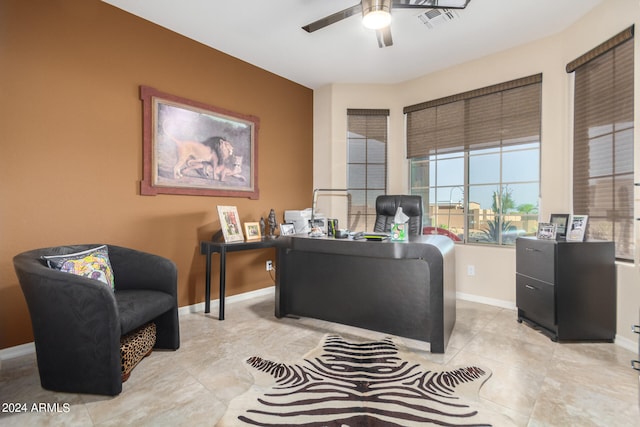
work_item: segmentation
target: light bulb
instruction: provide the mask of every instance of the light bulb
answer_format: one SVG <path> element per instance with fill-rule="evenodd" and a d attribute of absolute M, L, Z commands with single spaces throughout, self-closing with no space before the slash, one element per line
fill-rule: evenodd
<path fill-rule="evenodd" d="M 391 21 L 391 16 L 389 12 L 382 10 L 378 10 L 367 13 L 363 18 L 363 25 L 367 28 L 376 30 L 388 27 Z"/>

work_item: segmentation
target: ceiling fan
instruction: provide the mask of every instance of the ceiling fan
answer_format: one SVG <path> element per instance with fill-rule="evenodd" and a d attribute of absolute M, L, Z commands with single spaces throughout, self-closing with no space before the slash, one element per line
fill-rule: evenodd
<path fill-rule="evenodd" d="M 392 9 L 462 9 L 466 8 L 470 0 L 362 0 L 359 4 L 353 6 L 320 19 L 302 27 L 306 31 L 311 33 L 342 20 L 359 13 L 362 13 L 364 26 L 375 30 L 379 48 L 386 47 L 393 45 L 390 27 Z"/>

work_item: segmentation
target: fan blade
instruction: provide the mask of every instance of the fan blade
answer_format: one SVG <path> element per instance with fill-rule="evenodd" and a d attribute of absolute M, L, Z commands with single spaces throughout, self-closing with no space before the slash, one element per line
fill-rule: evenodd
<path fill-rule="evenodd" d="M 378 43 L 378 45 L 380 48 L 392 46 L 393 44 L 390 26 L 386 27 L 378 30 L 376 30 L 376 35 Z"/>
<path fill-rule="evenodd" d="M 353 15 L 362 13 L 362 6 L 360 2 L 359 4 L 335 13 L 311 23 L 301 28 L 310 33 L 347 18 Z"/>
<path fill-rule="evenodd" d="M 393 8 L 406 9 L 462 9 L 466 8 L 470 0 L 393 0 Z"/>

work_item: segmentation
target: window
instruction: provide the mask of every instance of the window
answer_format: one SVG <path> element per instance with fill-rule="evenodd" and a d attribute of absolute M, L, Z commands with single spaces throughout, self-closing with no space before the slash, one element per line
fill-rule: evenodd
<path fill-rule="evenodd" d="M 633 199 L 634 189 L 634 151 L 633 147 L 634 135 L 634 71 L 633 26 L 567 65 L 567 73 L 575 72 L 574 112 L 573 175 L 573 210 L 575 214 L 589 215 L 585 239 L 615 240 L 617 259 L 633 261 L 635 252 Z"/>
<path fill-rule="evenodd" d="M 404 108 L 407 117 L 407 154 L 410 159 L 410 193 L 422 195 L 425 206 L 425 233 L 444 234 L 456 241 L 504 245 L 513 245 L 517 236 L 534 235 L 537 229 L 540 165 L 540 136 L 541 74 L 516 80 Z"/>
<path fill-rule="evenodd" d="M 351 203 L 348 215 L 348 226 L 351 231 L 372 231 L 375 223 L 375 201 L 377 196 L 386 194 L 387 177 L 387 157 L 386 153 L 389 110 L 348 109 L 347 114 L 347 148 L 348 152 L 347 161 L 347 186 L 351 199 Z"/>

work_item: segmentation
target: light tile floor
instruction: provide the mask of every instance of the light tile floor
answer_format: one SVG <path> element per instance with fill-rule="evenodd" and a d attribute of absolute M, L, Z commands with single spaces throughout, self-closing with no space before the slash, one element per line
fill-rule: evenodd
<path fill-rule="evenodd" d="M 338 333 L 349 339 L 363 341 L 383 338 L 384 334 L 311 319 L 275 319 L 273 295 L 227 304 L 226 321 L 218 321 L 213 307 L 211 316 L 200 312 L 181 315 L 181 347 L 177 352 L 155 351 L 135 368 L 119 396 L 109 397 L 49 392 L 40 387 L 34 354 L 4 361 L 0 367 L 0 402 L 3 410 L 9 409 L 9 404 L 25 404 L 29 412 L 17 414 L 0 412 L 0 426 L 46 426 L 50 425 L 87 426 L 213 426 L 224 413 L 229 401 L 246 390 L 254 381 L 242 362 L 245 357 L 257 355 L 284 362 L 295 362 L 317 345 L 325 333 Z M 493 374 L 480 390 L 477 406 L 509 418 L 514 426 L 640 426 L 640 414 L 638 400 L 638 373 L 631 369 L 630 360 L 638 356 L 615 344 L 557 344 L 522 323 L 517 323 L 515 311 L 459 300 L 457 304 L 457 323 L 445 354 L 430 354 L 428 344 L 412 340 L 401 339 L 405 346 L 432 362 L 447 367 L 474 364 L 489 368 Z M 47 403 L 49 411 L 31 413 L 32 403 Z"/>

